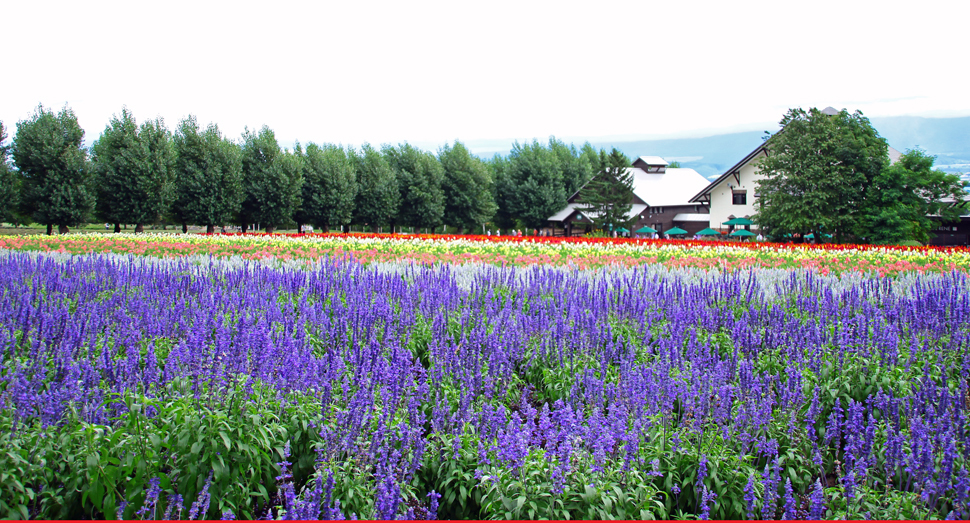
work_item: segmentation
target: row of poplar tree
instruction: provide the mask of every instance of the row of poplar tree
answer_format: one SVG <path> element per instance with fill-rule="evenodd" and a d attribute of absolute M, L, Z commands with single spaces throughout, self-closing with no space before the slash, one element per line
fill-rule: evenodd
<path fill-rule="evenodd" d="M 193 116 L 186 117 L 172 133 L 161 118 L 138 123 L 127 107 L 115 115 L 89 151 L 84 146 L 84 132 L 70 107 L 56 113 L 40 105 L 30 119 L 19 122 L 12 143 L 6 146 L 6 134 L 0 121 L 0 216 L 7 221 L 35 222 L 67 233 L 69 226 L 95 221 L 113 224 L 134 224 L 138 233 L 148 224 L 169 223 L 205 226 L 210 233 L 218 226 L 237 223 L 245 231 L 258 224 L 269 233 L 281 226 L 309 224 L 323 230 L 351 224 L 391 230 L 405 226 L 433 231 L 448 225 L 460 232 L 488 227 L 541 229 L 566 203 L 566 199 L 590 180 L 607 162 L 608 156 L 587 143 L 580 149 L 552 138 L 547 145 L 536 142 L 515 145 L 509 155 L 481 161 L 459 141 L 443 146 L 436 155 L 407 144 L 377 148 L 367 144 L 358 149 L 329 144 L 296 145 L 292 152 L 281 147 L 269 127 L 245 131 L 238 142 L 225 137 L 214 123 L 202 128 Z"/>

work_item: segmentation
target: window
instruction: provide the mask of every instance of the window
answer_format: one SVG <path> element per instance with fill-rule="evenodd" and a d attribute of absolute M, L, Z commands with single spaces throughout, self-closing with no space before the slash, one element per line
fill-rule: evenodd
<path fill-rule="evenodd" d="M 735 205 L 746 205 L 747 203 L 746 195 L 746 191 L 740 191 L 737 190 L 733 191 L 732 202 Z"/>

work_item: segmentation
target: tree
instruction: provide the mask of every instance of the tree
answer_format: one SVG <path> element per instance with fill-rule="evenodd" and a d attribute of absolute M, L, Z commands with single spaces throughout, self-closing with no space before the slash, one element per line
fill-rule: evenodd
<path fill-rule="evenodd" d="M 548 218 L 566 206 L 566 196 L 562 172 L 557 155 L 534 140 L 532 144 L 524 144 L 515 143 L 508 159 L 507 171 L 502 177 L 502 184 L 498 189 L 498 196 L 504 203 L 507 215 L 520 221 L 527 228 L 539 228 L 548 225 Z"/>
<path fill-rule="evenodd" d="M 555 154 L 562 172 L 565 194 L 567 198 L 572 196 L 599 172 L 601 167 L 597 165 L 595 171 L 587 152 L 579 152 L 572 144 L 568 145 L 552 136 L 549 143 L 550 150 Z"/>
<path fill-rule="evenodd" d="M 897 162 L 886 167 L 875 180 L 864 208 L 864 217 L 857 232 L 858 236 L 871 243 L 887 244 L 914 241 L 925 243 L 931 239 L 933 229 L 939 227 L 941 221 L 959 221 L 961 209 L 957 206 L 966 196 L 965 184 L 958 176 L 933 169 L 935 158 L 918 148 L 902 155 Z"/>
<path fill-rule="evenodd" d="M 13 156 L 22 188 L 20 204 L 22 212 L 32 218 L 35 222 L 47 225 L 47 233 L 51 235 L 53 226 L 57 224 L 59 233 L 69 232 L 69 227 L 83 222 L 94 206 L 95 199 L 91 184 L 91 171 L 83 144 L 84 133 L 73 111 L 66 107 L 56 114 L 40 105 L 29 120 L 18 122 L 18 131 L 13 141 Z"/>
<path fill-rule="evenodd" d="M 496 211 L 496 207 L 491 190 L 492 181 L 490 169 L 479 159 L 471 155 L 464 145 L 456 140 L 453 146 L 446 145 L 440 149 L 438 157 L 444 171 L 444 197 L 445 201 L 444 222 L 458 227 L 461 234 L 466 227 L 477 229 L 492 218 Z"/>
<path fill-rule="evenodd" d="M 515 192 L 515 187 L 509 175 L 510 168 L 510 163 L 508 159 L 496 153 L 486 164 L 490 171 L 492 176 L 493 182 L 491 189 L 493 200 L 496 204 L 496 210 L 492 220 L 495 225 L 500 228 L 511 228 L 515 226 L 515 218 L 509 206 L 511 201 L 511 197 Z"/>
<path fill-rule="evenodd" d="M 242 182 L 242 156 L 240 146 L 228 139 L 223 137 L 216 124 L 211 124 L 201 133 L 195 117 L 191 115 L 180 122 L 173 141 L 176 158 L 174 170 L 175 176 L 175 198 L 172 208 L 172 213 L 187 232 L 187 223 L 206 225 L 206 233 L 213 233 L 216 226 L 230 221 L 239 210 L 243 195 Z"/>
<path fill-rule="evenodd" d="M 239 220 L 245 232 L 249 224 L 257 223 L 263 225 L 267 233 L 272 233 L 276 227 L 291 218 L 300 203 L 300 193 L 303 181 L 302 176 L 302 159 L 300 154 L 291 154 L 281 149 L 272 130 L 265 124 L 257 134 L 246 129 L 243 136 L 242 168 L 244 181 L 244 196 L 241 206 Z"/>
<path fill-rule="evenodd" d="M 389 146 L 384 147 L 383 152 L 396 175 L 400 197 L 400 203 L 396 219 L 401 224 L 432 229 L 441 226 L 445 205 L 442 187 L 444 175 L 443 168 L 435 156 L 405 143 L 396 148 Z"/>
<path fill-rule="evenodd" d="M 0 122 L 0 221 L 16 221 L 14 217 L 15 210 L 17 206 L 19 195 L 19 181 L 14 170 L 10 166 L 8 161 L 9 145 L 5 145 L 7 138 L 7 134 L 2 122 Z"/>
<path fill-rule="evenodd" d="M 599 163 L 602 167 L 600 172 L 580 190 L 579 200 L 583 205 L 583 209 L 593 221 L 595 227 L 605 230 L 614 230 L 622 226 L 627 227 L 632 221 L 627 216 L 632 208 L 633 194 L 633 177 L 630 168 L 630 159 L 614 147 L 609 154 L 601 150 Z"/>
<path fill-rule="evenodd" d="M 785 233 L 813 233 L 821 241 L 823 232 L 834 234 L 838 242 L 844 241 L 859 229 L 865 199 L 870 197 L 874 182 L 888 163 L 887 145 L 860 111 L 850 115 L 846 110 L 831 115 L 813 108 L 807 112 L 801 109 L 791 109 L 781 121 L 782 130 L 766 139 L 767 157 L 761 160 L 760 172 L 764 177 L 757 189 L 756 222 L 771 235 L 777 237 Z"/>
<path fill-rule="evenodd" d="M 119 223 L 135 223 L 135 233 L 143 232 L 144 223 L 154 223 L 167 211 L 173 197 L 175 155 L 169 132 L 161 119 L 147 121 L 139 128 L 135 119 L 127 108 L 123 108 L 121 116 L 114 116 L 92 149 L 97 193 L 96 213 L 102 219 L 115 224 L 115 231 L 119 232 Z"/>
<path fill-rule="evenodd" d="M 358 190 L 353 213 L 353 222 L 378 227 L 390 225 L 397 212 L 399 197 L 399 189 L 394 171 L 383 155 L 369 144 L 364 143 L 360 153 L 351 149 L 349 156 L 353 164 L 356 174 Z"/>
<path fill-rule="evenodd" d="M 295 213 L 295 219 L 302 230 L 302 224 L 309 223 L 327 233 L 331 225 L 345 225 L 351 222 L 357 190 L 357 181 L 353 162 L 341 147 L 327 143 L 322 147 L 311 142 L 307 147 L 304 157 L 304 177 L 301 208 Z"/>

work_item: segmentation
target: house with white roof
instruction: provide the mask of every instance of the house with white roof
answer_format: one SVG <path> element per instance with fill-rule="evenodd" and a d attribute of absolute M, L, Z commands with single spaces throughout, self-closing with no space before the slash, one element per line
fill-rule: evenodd
<path fill-rule="evenodd" d="M 689 202 L 691 197 L 708 185 L 708 181 L 692 168 L 670 168 L 668 162 L 658 156 L 640 156 L 626 172 L 632 174 L 633 194 L 632 207 L 626 219 L 635 219 L 632 231 L 648 225 L 661 232 L 678 226 L 691 235 L 709 226 L 708 207 L 704 204 Z M 567 206 L 548 219 L 554 227 L 564 229 L 566 235 L 581 235 L 592 231 L 593 224 L 579 196 L 582 192 L 582 188 L 567 200 Z"/>

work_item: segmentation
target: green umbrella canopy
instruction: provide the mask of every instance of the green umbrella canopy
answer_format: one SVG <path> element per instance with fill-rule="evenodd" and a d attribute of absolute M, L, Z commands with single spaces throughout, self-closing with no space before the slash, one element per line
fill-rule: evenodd
<path fill-rule="evenodd" d="M 616 229 L 616 232 L 623 233 L 631 232 L 628 229 L 621 227 Z"/>
<path fill-rule="evenodd" d="M 805 234 L 804 238 L 811 239 L 815 238 L 813 233 L 810 233 L 806 235 Z M 823 233 L 823 237 L 826 238 L 832 238 L 832 235 Z"/>
<path fill-rule="evenodd" d="M 676 227 L 674 227 L 664 232 L 665 235 L 682 235 L 687 234 L 687 231 L 683 229 Z"/>
<path fill-rule="evenodd" d="M 733 232 L 729 234 L 732 236 L 741 237 L 751 237 L 756 236 L 755 234 L 750 231 L 742 229 L 741 229 L 733 231 Z"/>
<path fill-rule="evenodd" d="M 697 235 L 702 236 L 716 236 L 720 235 L 720 232 L 715 230 L 711 228 L 707 228 L 703 230 L 702 230 L 697 233 Z"/>
<path fill-rule="evenodd" d="M 744 226 L 753 225 L 754 222 L 747 218 L 735 218 L 723 223 L 725 225 L 740 226 Z"/>
<path fill-rule="evenodd" d="M 635 231 L 636 233 L 641 234 L 648 234 L 657 233 L 656 229 L 654 229 L 648 226 L 645 226 Z"/>

